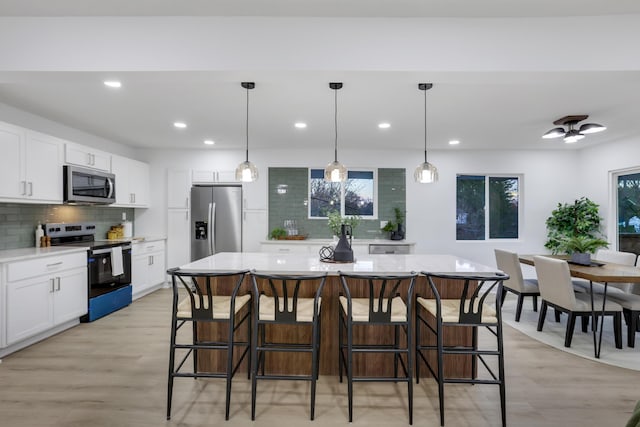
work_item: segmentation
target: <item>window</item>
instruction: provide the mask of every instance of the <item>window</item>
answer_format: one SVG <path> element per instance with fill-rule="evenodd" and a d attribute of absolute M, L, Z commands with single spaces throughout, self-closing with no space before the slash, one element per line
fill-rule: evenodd
<path fill-rule="evenodd" d="M 640 236 L 640 171 L 628 171 L 623 174 L 617 175 L 617 192 L 616 197 L 617 201 L 618 245 L 618 250 L 628 252 L 638 253 L 638 248 L 637 243 Z"/>
<path fill-rule="evenodd" d="M 456 240 L 517 239 L 519 234 L 519 199 L 520 177 L 514 176 L 457 175 L 456 213 Z"/>
<path fill-rule="evenodd" d="M 335 183 L 324 181 L 324 169 L 310 169 L 309 176 L 309 218 L 326 218 L 329 212 L 338 211 L 344 216 L 357 215 L 367 219 L 376 219 L 377 213 L 376 171 L 372 170 L 348 170 L 347 179 L 344 183 Z"/>

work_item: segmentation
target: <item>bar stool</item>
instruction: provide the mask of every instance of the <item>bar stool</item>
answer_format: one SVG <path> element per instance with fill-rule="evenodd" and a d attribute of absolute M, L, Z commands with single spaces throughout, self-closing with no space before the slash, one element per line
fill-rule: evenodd
<path fill-rule="evenodd" d="M 435 298 L 428 299 L 416 294 L 415 322 L 416 326 L 416 382 L 419 383 L 420 375 L 420 359 L 424 362 L 438 384 L 440 423 L 444 427 L 444 383 L 495 384 L 499 386 L 501 408 L 502 426 L 506 426 L 504 364 L 501 304 L 497 304 L 495 309 L 484 302 L 491 291 L 496 291 L 495 301 L 500 301 L 503 290 L 503 281 L 509 279 L 508 275 L 501 274 L 480 276 L 464 276 L 428 273 L 423 272 Z M 445 355 L 470 355 L 472 359 L 472 367 L 471 378 L 449 378 L 444 375 L 443 361 Z M 472 327 L 472 345 L 444 345 L 443 330 L 444 326 L 453 327 Z M 455 299 L 442 299 L 433 279 L 444 279 L 462 284 L 462 291 L 460 297 Z M 497 339 L 495 349 L 478 349 L 477 326 L 485 326 Z M 435 335 L 436 345 L 422 343 L 420 337 L 420 325 L 425 325 L 429 331 Z M 496 356 L 498 361 L 498 371 L 497 376 L 484 360 L 484 356 Z M 437 366 L 434 371 L 424 351 L 437 351 Z M 483 364 L 491 378 L 478 378 L 477 359 Z M 435 320 L 435 329 L 428 321 L 426 314 L 430 314 Z"/>
<path fill-rule="evenodd" d="M 315 275 L 271 275 L 252 272 L 251 277 L 253 287 L 254 303 L 252 354 L 252 382 L 251 419 L 255 420 L 257 388 L 257 381 L 262 379 L 281 380 L 303 380 L 311 382 L 310 420 L 314 420 L 316 387 L 319 371 L 319 357 L 321 326 L 321 296 L 326 280 L 326 273 Z M 293 352 L 308 353 L 312 356 L 308 375 L 265 373 L 266 354 L 275 352 Z M 290 339 L 284 341 L 279 339 L 282 335 L 292 336 L 286 326 L 311 328 L 311 341 L 294 342 Z M 311 293 L 314 287 L 316 288 L 313 298 L 303 296 Z M 286 330 L 286 334 L 278 334 L 277 327 Z M 270 334 L 266 334 L 268 326 Z"/>
<path fill-rule="evenodd" d="M 168 271 L 172 278 L 173 295 L 167 405 L 167 421 L 171 416 L 171 409 L 174 378 L 180 377 L 205 378 L 226 378 L 226 388 L 225 419 L 229 420 L 231 387 L 233 377 L 246 356 L 250 358 L 251 314 L 250 293 L 238 295 L 245 276 L 249 271 L 237 271 L 214 273 L 182 270 L 175 268 Z M 198 372 L 198 358 L 200 351 L 226 351 L 226 372 Z M 213 324 L 218 323 L 225 324 L 227 331 L 226 340 L 207 341 L 201 338 L 198 333 L 198 326 L 205 323 Z M 192 323 L 192 343 L 177 343 L 177 332 L 187 321 Z M 246 323 L 247 339 L 240 341 L 235 338 L 242 323 Z M 180 371 L 191 354 L 194 363 L 192 372 Z M 176 350 L 188 350 L 176 368 L 175 364 Z M 234 366 L 234 347 L 245 348 Z M 179 302 L 181 290 L 186 291 L 186 296 Z"/>
<path fill-rule="evenodd" d="M 412 346 L 413 340 L 411 316 L 411 309 L 413 290 L 417 273 L 401 275 L 371 275 L 347 274 L 340 272 L 340 278 L 344 294 L 339 297 L 340 306 L 339 313 L 339 378 L 342 383 L 343 370 L 346 369 L 348 384 L 348 399 L 349 423 L 353 421 L 353 383 L 377 381 L 382 382 L 407 382 L 408 393 L 409 424 L 413 423 L 413 359 Z M 384 376 L 382 372 L 374 376 L 354 375 L 353 358 L 354 354 L 370 355 L 375 353 L 393 355 L 393 376 Z M 392 326 L 394 330 L 394 343 L 354 343 L 354 328 L 377 327 Z M 404 376 L 398 376 L 398 367 L 400 363 Z M 400 329 L 404 332 L 404 342 L 401 341 Z M 377 365 L 374 369 L 381 369 L 383 366 Z"/>

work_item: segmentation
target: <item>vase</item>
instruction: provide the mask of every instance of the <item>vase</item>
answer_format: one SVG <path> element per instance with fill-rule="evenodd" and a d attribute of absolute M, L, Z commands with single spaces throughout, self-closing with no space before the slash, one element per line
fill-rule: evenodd
<path fill-rule="evenodd" d="M 397 230 L 391 232 L 390 239 L 393 240 L 403 240 L 405 237 L 405 232 L 403 228 L 403 224 L 399 223 L 397 226 Z"/>
<path fill-rule="evenodd" d="M 590 265 L 591 263 L 591 254 L 589 253 L 577 253 L 577 252 L 571 254 L 571 261 L 574 263 L 584 265 Z"/>

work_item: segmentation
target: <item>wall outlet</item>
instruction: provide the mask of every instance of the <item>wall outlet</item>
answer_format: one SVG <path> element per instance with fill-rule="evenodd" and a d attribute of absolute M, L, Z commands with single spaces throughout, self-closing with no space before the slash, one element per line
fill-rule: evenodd
<path fill-rule="evenodd" d="M 380 228 L 383 228 L 387 225 L 388 221 L 380 221 Z"/>
<path fill-rule="evenodd" d="M 126 221 L 126 212 L 122 212 L 122 220 L 125 221 Z"/>

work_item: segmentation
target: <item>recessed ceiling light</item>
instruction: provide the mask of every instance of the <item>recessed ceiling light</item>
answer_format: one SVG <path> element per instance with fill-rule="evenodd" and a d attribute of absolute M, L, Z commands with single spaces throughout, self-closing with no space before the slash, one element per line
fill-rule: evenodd
<path fill-rule="evenodd" d="M 295 127 L 299 129 L 303 129 L 307 127 L 307 124 L 303 122 L 296 122 L 294 125 Z"/>
<path fill-rule="evenodd" d="M 204 140 L 204 144 L 207 145 L 214 145 L 215 143 L 215 141 L 211 140 Z"/>
<path fill-rule="evenodd" d="M 384 122 L 380 123 L 379 122 L 378 127 L 381 129 L 387 129 L 391 127 L 390 123 Z"/>
<path fill-rule="evenodd" d="M 120 81 L 112 80 L 106 80 L 108 81 L 104 81 L 104 85 L 108 87 L 115 88 L 120 88 L 122 85 Z"/>
<path fill-rule="evenodd" d="M 187 127 L 186 123 L 182 122 L 174 122 L 174 127 L 182 129 Z"/>
<path fill-rule="evenodd" d="M 460 144 L 460 141 L 458 140 L 450 140 L 449 143 L 449 145 L 456 145 Z"/>

